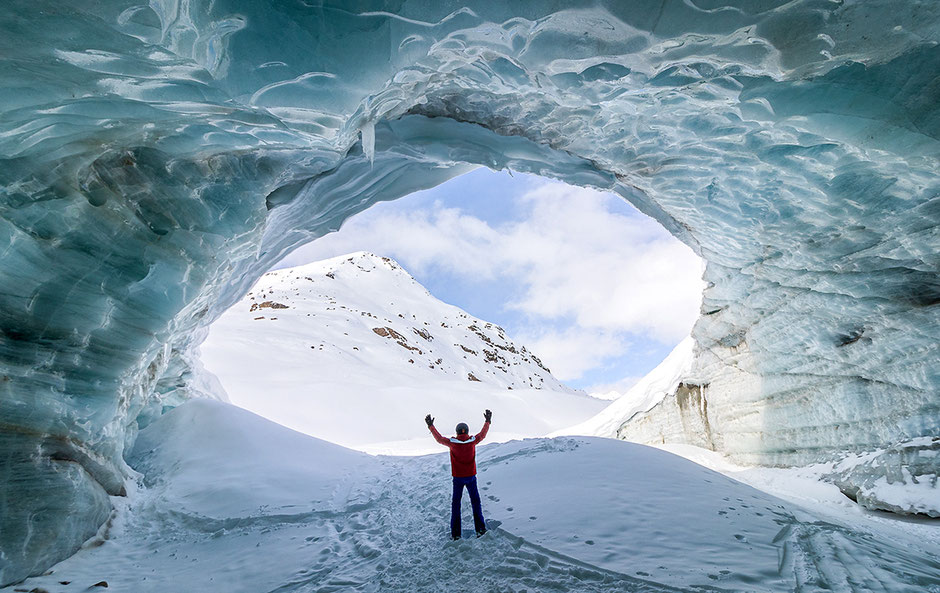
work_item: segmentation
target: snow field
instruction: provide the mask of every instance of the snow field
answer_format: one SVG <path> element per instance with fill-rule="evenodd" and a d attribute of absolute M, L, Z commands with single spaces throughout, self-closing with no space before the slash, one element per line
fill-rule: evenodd
<path fill-rule="evenodd" d="M 940 564 L 936 556 L 833 522 L 668 453 L 642 445 L 587 437 L 532 439 L 479 447 L 479 484 L 490 531 L 481 539 L 448 540 L 450 482 L 447 453 L 410 458 L 369 456 L 297 433 L 233 406 L 210 400 L 194 400 L 171 411 L 143 431 L 130 461 L 143 474 L 142 487 L 125 499 L 115 498 L 117 509 L 109 526 L 78 553 L 55 566 L 51 573 L 14 586 L 23 590 L 78 591 L 104 580 L 112 591 L 222 591 L 231 592 L 426 591 L 465 590 L 510 592 L 557 591 L 936 591 L 940 590 Z M 470 536 L 469 503 L 464 499 L 465 530 Z"/>

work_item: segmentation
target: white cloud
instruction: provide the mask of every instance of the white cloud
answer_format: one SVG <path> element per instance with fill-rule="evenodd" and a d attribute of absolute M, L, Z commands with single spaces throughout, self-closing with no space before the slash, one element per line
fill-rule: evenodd
<path fill-rule="evenodd" d="M 551 370 L 553 375 L 561 381 L 567 381 L 579 378 L 587 371 L 602 365 L 606 359 L 620 355 L 627 347 L 627 342 L 624 336 L 577 327 L 568 327 L 561 331 L 552 331 L 537 333 L 524 332 L 513 336 L 538 356 Z"/>
<path fill-rule="evenodd" d="M 524 198 L 531 206 L 531 217 L 510 232 L 510 251 L 526 271 L 525 283 L 528 287 L 525 298 L 513 306 L 534 316 L 547 317 L 572 317 L 583 327 L 649 334 L 660 341 L 677 342 L 687 334 L 698 313 L 701 295 L 701 260 L 653 221 L 641 215 L 630 217 L 610 212 L 606 206 L 610 198 L 594 191 L 557 184 L 546 185 L 532 191 Z"/>
<path fill-rule="evenodd" d="M 516 337 L 542 358 L 560 380 L 573 380 L 629 348 L 627 334 L 646 335 L 662 343 L 674 344 L 687 335 L 697 316 L 701 297 L 701 260 L 654 221 L 638 213 L 627 215 L 611 212 L 611 196 L 591 190 L 540 180 L 521 199 L 522 216 L 494 228 L 484 220 L 438 203 L 425 210 L 394 209 L 377 215 L 371 210 L 347 222 L 342 229 L 298 250 L 284 262 L 289 266 L 357 250 L 368 250 L 395 258 L 412 273 L 444 272 L 469 283 L 517 282 L 521 297 L 505 306 L 525 315 L 531 326 Z"/>
<path fill-rule="evenodd" d="M 499 233 L 482 220 L 452 208 L 445 208 L 437 204 L 432 209 L 423 211 L 390 212 L 379 217 L 369 216 L 370 211 L 348 221 L 339 232 L 328 235 L 295 251 L 283 261 L 283 265 L 292 266 L 353 251 L 365 250 L 393 257 L 413 273 L 421 274 L 435 268 L 449 271 L 459 276 L 493 279 L 499 269 L 492 264 L 492 257 L 478 257 L 482 252 L 499 258 L 494 249 L 498 243 Z"/>

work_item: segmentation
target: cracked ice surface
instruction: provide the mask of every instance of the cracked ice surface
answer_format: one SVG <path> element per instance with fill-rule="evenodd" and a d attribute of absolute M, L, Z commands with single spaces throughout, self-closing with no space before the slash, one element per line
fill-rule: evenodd
<path fill-rule="evenodd" d="M 552 11 L 540 2 L 489 3 L 417 2 L 270 6 L 248 0 L 60 3 L 13 0 L 0 15 L 0 254 L 0 476 L 0 584 L 41 571 L 96 531 L 131 472 L 122 459 L 140 427 L 203 388 L 191 352 L 206 327 L 285 252 L 339 227 L 344 219 L 374 203 L 426 188 L 478 165 L 539 174 L 619 193 L 695 249 L 708 263 L 702 317 L 694 329 L 695 363 L 689 380 L 708 401 L 697 418 L 712 446 L 746 462 L 799 463 L 938 434 L 940 207 L 938 174 L 940 9 L 935 2 L 605 2 Z M 664 415 L 660 422 L 671 432 L 681 419 Z"/>

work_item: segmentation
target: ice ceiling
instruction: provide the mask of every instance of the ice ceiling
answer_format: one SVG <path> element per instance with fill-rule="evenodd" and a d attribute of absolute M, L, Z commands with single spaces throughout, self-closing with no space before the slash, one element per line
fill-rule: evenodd
<path fill-rule="evenodd" d="M 139 425 L 199 390 L 191 350 L 205 327 L 287 251 L 326 233 L 367 206 L 437 184 L 476 165 L 530 172 L 619 193 L 661 223 L 708 261 L 702 317 L 696 326 L 696 384 L 707 391 L 709 445 L 747 461 L 798 463 L 940 433 L 940 208 L 938 168 L 940 125 L 940 4 L 934 2 L 794 0 L 599 2 L 286 2 L 153 0 L 148 6 L 114 1 L 10 1 L 0 13 L 0 501 L 0 584 L 12 582 L 69 554 L 104 522 L 130 471 L 122 458 Z"/>

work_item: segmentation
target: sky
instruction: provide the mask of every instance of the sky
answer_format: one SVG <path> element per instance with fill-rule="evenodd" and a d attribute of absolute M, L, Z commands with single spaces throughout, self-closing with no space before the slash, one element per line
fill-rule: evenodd
<path fill-rule="evenodd" d="M 657 365 L 688 334 L 698 314 L 702 289 L 703 261 L 658 224 L 615 195 L 534 176 L 480 168 L 442 184 L 395 201 L 380 203 L 346 221 L 340 230 L 295 250 L 275 267 L 290 267 L 361 250 L 395 259 L 438 299 L 459 307 L 477 317 L 504 327 L 509 337 L 535 353 L 565 384 L 594 393 L 623 392 Z"/>

